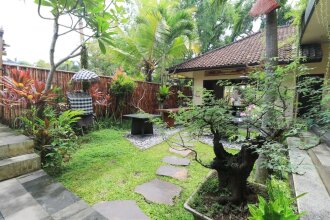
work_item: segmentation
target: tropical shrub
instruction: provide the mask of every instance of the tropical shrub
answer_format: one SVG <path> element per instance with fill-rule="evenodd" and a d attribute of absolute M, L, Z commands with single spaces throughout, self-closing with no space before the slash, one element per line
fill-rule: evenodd
<path fill-rule="evenodd" d="M 36 113 L 36 108 L 32 108 L 30 112 L 25 116 L 21 118 L 23 128 L 26 135 L 33 137 L 35 144 L 35 148 L 40 151 L 42 166 L 47 169 L 53 173 L 59 172 L 61 168 L 62 162 L 69 160 L 71 151 L 76 148 L 77 138 L 72 126 L 81 118 L 79 116 L 84 112 L 74 110 L 76 111 L 69 110 L 62 113 L 58 114 L 50 107 L 46 107 L 43 118 L 39 118 Z"/>
<path fill-rule="evenodd" d="M 93 101 L 94 110 L 97 116 L 103 114 L 104 117 L 108 117 L 110 113 L 110 104 L 111 98 L 109 94 L 105 94 L 105 93 L 99 90 L 99 86 L 95 85 L 92 85 L 89 91 Z"/>
<path fill-rule="evenodd" d="M 291 198 L 291 193 L 285 185 L 285 183 L 273 179 L 267 183 L 267 187 L 269 198 L 268 202 L 264 197 L 258 196 L 259 201 L 259 205 L 251 205 L 253 204 L 248 205 L 251 216 L 250 215 L 249 220 L 280 220 L 278 219 L 285 220 L 298 220 L 304 213 L 298 214 L 295 213 L 293 204 L 296 199 L 304 195 L 303 194 L 295 198 Z"/>
<path fill-rule="evenodd" d="M 2 90 L 1 97 L 3 103 L 8 103 L 13 102 L 16 104 L 25 104 L 28 109 L 35 105 L 37 112 L 39 117 L 42 117 L 43 111 L 47 102 L 51 102 L 56 96 L 52 90 L 45 91 L 45 83 L 41 81 L 32 79 L 29 72 L 27 71 L 13 69 L 11 72 L 11 76 L 3 76 L 0 80 L 3 84 L 5 88 L 3 92 Z"/>
<path fill-rule="evenodd" d="M 116 97 L 115 110 L 115 115 L 119 114 L 120 118 L 122 116 L 122 112 L 125 105 L 126 100 L 134 91 L 136 85 L 135 84 L 134 80 L 125 73 L 122 68 L 118 68 L 116 71 L 115 75 L 113 76 L 113 80 L 111 84 L 110 91 L 110 93 L 114 95 Z"/>
<path fill-rule="evenodd" d="M 157 98 L 160 103 L 162 109 L 164 103 L 169 96 L 170 94 L 170 87 L 165 85 L 161 85 L 157 94 Z"/>

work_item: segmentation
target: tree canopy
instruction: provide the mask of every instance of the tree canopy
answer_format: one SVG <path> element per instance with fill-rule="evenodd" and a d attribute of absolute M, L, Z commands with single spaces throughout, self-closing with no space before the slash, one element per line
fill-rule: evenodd
<path fill-rule="evenodd" d="M 126 68 L 134 69 L 137 73 L 142 71 L 145 75 L 147 81 L 151 81 L 156 70 L 165 73 L 165 67 L 169 65 L 176 59 L 183 58 L 189 54 L 194 38 L 194 22 L 192 18 L 193 9 L 189 8 L 184 9 L 180 9 L 177 1 L 157 1 L 139 1 L 137 15 L 134 22 L 128 30 L 118 29 L 118 33 L 114 44 L 110 48 L 110 52 L 113 56 L 114 60 Z"/>

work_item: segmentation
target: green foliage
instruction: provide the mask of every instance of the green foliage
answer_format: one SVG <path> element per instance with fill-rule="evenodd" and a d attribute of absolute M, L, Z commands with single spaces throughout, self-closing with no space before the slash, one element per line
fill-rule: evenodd
<path fill-rule="evenodd" d="M 182 10 L 178 8 L 177 1 L 173 0 L 169 1 L 161 0 L 163 1 L 137 1 L 138 11 L 135 21 L 127 31 L 119 29 L 115 39 L 115 43 L 109 48 L 109 52 L 113 55 L 113 62 L 123 65 L 125 69 L 134 69 L 136 73 L 143 72 L 147 81 L 151 81 L 154 73 L 158 71 L 162 74 L 166 73 L 165 68 L 169 66 L 173 61 L 184 57 L 188 54 L 193 44 L 194 33 L 193 10 L 189 9 Z"/>
<path fill-rule="evenodd" d="M 62 162 L 67 161 L 70 157 L 71 152 L 76 148 L 77 137 L 72 127 L 80 118 L 80 115 L 84 112 L 80 111 L 75 111 L 69 110 L 62 113 L 58 115 L 54 110 L 49 107 L 47 107 L 44 112 L 44 118 L 39 118 L 36 114 L 37 112 L 35 108 L 32 108 L 26 116 L 20 118 L 22 122 L 22 127 L 25 134 L 34 137 L 35 145 L 36 149 L 40 151 L 42 163 L 43 167 L 48 169 L 50 172 L 55 173 L 59 172 L 61 170 Z"/>
<path fill-rule="evenodd" d="M 50 69 L 48 68 L 50 68 L 50 64 L 45 61 L 41 59 L 39 60 L 35 63 L 36 68 L 37 67 Z"/>
<path fill-rule="evenodd" d="M 267 183 L 267 187 L 269 196 L 269 201 L 260 196 L 258 197 L 259 201 L 259 205 L 253 205 L 249 204 L 249 210 L 251 215 L 248 220 L 297 220 L 304 214 L 295 214 L 293 207 L 293 203 L 298 197 L 305 195 L 303 194 L 295 198 L 291 198 L 291 193 L 287 189 L 283 183 L 275 180 L 272 180 Z"/>
<path fill-rule="evenodd" d="M 105 2 L 101 0 L 88 0 L 75 1 L 71 0 L 69 1 L 47 0 L 34 0 L 38 5 L 49 8 L 51 12 L 52 16 L 51 18 L 44 17 L 39 10 L 39 15 L 43 18 L 53 20 L 57 22 L 60 26 L 64 25 L 70 30 L 78 30 L 77 25 L 80 20 L 83 21 L 87 28 L 93 32 L 93 37 L 97 39 L 99 45 L 102 52 L 105 53 L 105 45 L 111 43 L 111 34 L 110 29 L 111 21 L 116 22 L 120 21 L 119 18 L 122 12 L 122 7 L 116 3 L 122 1 L 112 1 L 109 5 Z M 67 16 L 79 18 L 79 21 L 71 24 L 72 26 L 59 23 L 62 21 L 59 18 L 63 16 Z M 110 10 L 107 10 L 109 6 L 114 6 L 114 8 Z"/>
<path fill-rule="evenodd" d="M 266 155 L 267 159 L 267 160 L 261 162 L 261 166 L 269 170 L 271 170 L 276 177 L 282 179 L 287 177 L 287 173 L 292 171 L 287 155 L 288 155 L 288 150 L 286 146 L 278 142 L 265 142 L 267 143 L 263 144 L 261 148 L 256 149 L 257 153 Z"/>
<path fill-rule="evenodd" d="M 236 134 L 237 128 L 232 122 L 233 118 L 231 108 L 227 100 L 221 99 L 215 99 L 214 95 L 210 91 L 204 90 L 203 95 L 203 105 L 194 105 L 190 102 L 188 105 L 188 109 L 185 109 L 179 112 L 175 118 L 177 124 L 181 124 L 187 128 L 193 135 L 196 135 L 196 137 L 212 133 L 217 133 L 223 138 L 228 138 Z"/>
<path fill-rule="evenodd" d="M 57 178 L 64 186 L 89 204 L 93 204 L 107 200 L 135 200 L 138 206 L 150 219 L 159 220 L 169 219 L 178 220 L 192 220 L 191 214 L 184 209 L 183 204 L 196 189 L 209 170 L 201 166 L 193 160 L 187 168 L 190 172 L 187 181 L 177 180 L 173 178 L 163 177 L 157 177 L 155 172 L 162 164 L 162 158 L 169 155 L 168 146 L 165 142 L 143 151 L 134 146 L 125 136 L 129 129 L 124 130 L 114 127 L 114 128 L 91 132 L 86 135 L 79 137 L 80 147 L 72 154 L 72 158 L 69 163 L 65 163 L 63 171 Z M 175 203 L 171 206 L 147 202 L 142 196 L 134 192 L 134 188 L 155 178 L 159 178 L 163 180 L 180 186 L 182 189 L 180 196 L 175 199 Z M 199 151 L 205 160 L 211 160 L 213 155 L 208 146 L 199 142 L 195 142 L 195 149 Z"/>
<path fill-rule="evenodd" d="M 158 100 L 161 104 L 162 103 L 169 97 L 170 93 L 170 87 L 165 85 L 161 85 L 159 89 L 159 91 L 157 95 Z"/>
<path fill-rule="evenodd" d="M 58 65 L 58 70 L 70 71 L 74 72 L 78 72 L 80 70 L 80 66 L 79 62 L 71 61 L 73 60 L 68 60 L 66 61 L 59 66 Z"/>
<path fill-rule="evenodd" d="M 134 80 L 128 76 L 127 77 L 126 73 L 119 69 L 114 76 L 111 85 L 110 90 L 112 94 L 113 94 L 119 99 L 125 98 L 127 96 L 133 93 L 135 86 L 136 86 Z"/>
<path fill-rule="evenodd" d="M 65 102 L 65 98 L 62 88 L 58 87 L 56 87 L 52 89 L 53 93 L 56 95 L 54 99 L 54 102 L 57 103 Z"/>
<path fill-rule="evenodd" d="M 129 96 L 133 93 L 136 85 L 134 81 L 131 77 L 127 76 L 125 72 L 120 68 L 118 69 L 117 69 L 116 73 L 112 79 L 113 79 L 110 89 L 110 93 L 114 95 L 116 98 L 115 114 L 119 114 L 121 118 L 123 109 L 125 106 L 126 101 L 128 97 Z"/>
<path fill-rule="evenodd" d="M 206 52 L 210 50 L 227 44 L 247 35 L 252 33 L 253 23 L 254 18 L 249 15 L 249 12 L 256 0 L 207 0 L 203 1 L 197 0 L 185 0 L 181 2 L 181 8 L 193 7 L 197 8 L 195 16 L 195 20 L 198 34 L 201 44 L 201 51 Z M 291 18 L 289 14 L 291 10 L 291 5 L 287 4 L 287 0 L 280 1 L 282 6 L 278 11 L 278 25 L 286 25 Z M 264 27 L 264 18 L 262 21 L 261 27 Z"/>

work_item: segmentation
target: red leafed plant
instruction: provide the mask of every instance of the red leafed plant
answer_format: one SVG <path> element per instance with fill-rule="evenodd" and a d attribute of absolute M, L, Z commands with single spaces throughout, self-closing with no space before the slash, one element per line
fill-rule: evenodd
<path fill-rule="evenodd" d="M 26 104 L 29 109 L 33 105 L 38 109 L 42 110 L 46 102 L 50 102 L 56 95 L 51 91 L 52 90 L 45 92 L 45 84 L 44 82 L 32 79 L 29 72 L 27 71 L 13 69 L 11 72 L 11 76 L 4 76 L 0 79 L 0 83 L 3 83 L 4 89 L 0 94 L 0 99 L 2 104 L 8 106 L 15 104 L 22 104 L 20 103 Z"/>
<path fill-rule="evenodd" d="M 109 113 L 110 99 L 111 99 L 109 94 L 105 94 L 104 92 L 100 91 L 98 86 L 97 85 L 93 85 L 90 89 L 90 94 L 92 98 L 95 112 L 97 113 L 97 115 L 101 114 L 105 112 L 105 116 L 107 116 Z"/>

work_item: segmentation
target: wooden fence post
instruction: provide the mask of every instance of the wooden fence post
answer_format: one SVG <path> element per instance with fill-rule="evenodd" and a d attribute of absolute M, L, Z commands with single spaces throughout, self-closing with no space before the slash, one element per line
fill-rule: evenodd
<path fill-rule="evenodd" d="M 3 37 L 4 32 L 1 26 L 0 29 L 0 79 L 3 75 L 3 50 L 4 46 Z M 0 123 L 3 120 L 4 108 L 1 104 L 0 102 Z M 0 90 L 3 90 L 3 86 L 0 82 Z M 1 98 L 0 101 L 1 103 Z"/>

